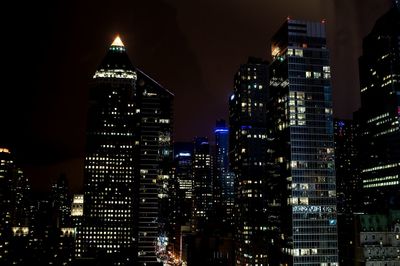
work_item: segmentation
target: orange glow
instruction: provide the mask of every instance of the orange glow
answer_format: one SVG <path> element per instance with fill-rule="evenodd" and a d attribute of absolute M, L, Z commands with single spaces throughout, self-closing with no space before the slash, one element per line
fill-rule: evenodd
<path fill-rule="evenodd" d="M 6 153 L 10 154 L 10 153 L 9 149 L 5 148 L 0 148 L 0 153 Z"/>
<path fill-rule="evenodd" d="M 112 46 L 117 46 L 124 47 L 124 45 L 120 37 L 117 35 L 117 37 L 116 37 L 111 45 Z"/>

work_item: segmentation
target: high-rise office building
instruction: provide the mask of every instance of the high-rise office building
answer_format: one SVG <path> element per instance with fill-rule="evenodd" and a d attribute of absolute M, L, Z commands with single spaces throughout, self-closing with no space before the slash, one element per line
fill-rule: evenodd
<path fill-rule="evenodd" d="M 400 87 L 400 7 L 396 0 L 393 7 L 388 12 L 378 19 L 372 30 L 363 40 L 363 53 L 359 60 L 361 95 L 361 108 L 356 114 L 360 128 L 360 175 L 364 197 L 364 211 L 375 211 L 385 208 L 399 206 L 400 202 Z"/>
<path fill-rule="evenodd" d="M 61 175 L 52 185 L 51 190 L 51 201 L 53 212 L 53 222 L 54 226 L 58 228 L 70 226 L 72 225 L 71 212 L 71 206 L 72 200 L 69 191 L 68 182 L 65 175 Z"/>
<path fill-rule="evenodd" d="M 174 144 L 174 157 L 175 179 L 177 179 L 179 186 L 178 193 L 177 191 L 178 204 L 177 208 L 179 212 L 179 224 L 184 225 L 190 222 L 191 215 L 193 202 L 193 161 L 193 143 L 189 142 L 178 142 Z"/>
<path fill-rule="evenodd" d="M 334 131 L 335 153 L 335 166 L 336 172 L 337 194 L 337 207 L 338 213 L 342 213 L 351 214 L 356 211 L 359 211 L 360 198 L 356 196 L 360 187 L 360 181 L 358 171 L 358 165 L 357 132 L 358 128 L 356 123 L 351 120 L 334 119 Z"/>
<path fill-rule="evenodd" d="M 337 209 L 338 231 L 338 239 L 339 263 L 342 265 L 350 265 L 351 257 L 354 257 L 354 252 L 351 247 L 353 243 L 352 232 L 354 229 L 355 218 L 354 213 L 360 211 L 361 197 L 359 197 L 360 182 L 358 164 L 359 166 L 357 144 L 358 138 L 358 124 L 351 120 L 334 119 L 335 162 L 337 191 Z"/>
<path fill-rule="evenodd" d="M 270 99 L 268 105 L 269 132 L 268 163 L 270 171 L 267 184 L 268 192 L 268 208 L 269 216 L 267 229 L 270 239 L 266 242 L 269 252 L 268 257 L 270 265 L 338 265 L 335 167 L 332 110 L 332 93 L 330 77 L 329 52 L 327 48 L 324 22 L 311 22 L 288 19 L 272 38 L 272 53 L 273 61 L 270 66 Z"/>
<path fill-rule="evenodd" d="M 30 186 L 29 181 L 24 175 L 23 171 L 17 167 L 14 157 L 10 149 L 4 147 L 0 147 L 0 264 L 10 265 L 15 264 L 23 264 L 28 262 L 30 258 L 29 246 L 30 242 L 31 217 L 30 202 Z"/>
<path fill-rule="evenodd" d="M 193 164 L 193 198 L 192 221 L 192 231 L 197 232 L 204 230 L 207 225 L 207 223 L 212 216 L 213 204 L 213 178 L 212 157 L 211 159 L 209 140 L 205 137 L 196 137 L 194 141 Z"/>
<path fill-rule="evenodd" d="M 69 191 L 68 182 L 66 176 L 62 174 L 51 186 L 50 198 L 51 220 L 49 225 L 48 236 L 47 240 L 49 248 L 48 252 L 49 264 L 65 265 L 71 263 L 71 262 L 75 255 L 76 231 L 72 221 L 71 208 L 72 199 Z"/>
<path fill-rule="evenodd" d="M 173 178 L 175 181 L 175 188 L 170 194 L 172 205 L 171 211 L 175 216 L 170 220 L 175 224 L 172 241 L 173 243 L 173 249 L 177 257 L 182 260 L 187 260 L 187 248 L 188 244 L 186 240 L 188 232 L 191 232 L 190 225 L 192 216 L 193 200 L 193 162 L 192 164 L 193 156 L 193 142 L 175 142 L 173 146 L 174 153 L 173 174 Z"/>
<path fill-rule="evenodd" d="M 174 95 L 137 68 L 137 83 L 136 81 L 137 107 L 136 112 L 140 113 L 140 121 L 138 125 L 139 137 L 140 153 L 139 157 L 140 161 L 139 204 L 139 222 L 138 226 L 139 234 L 138 240 L 139 256 L 138 261 L 140 265 L 147 265 L 157 263 L 157 252 L 162 256 L 166 252 L 165 247 L 167 245 L 168 233 L 171 229 L 171 225 L 168 218 L 171 211 L 169 201 L 169 191 L 171 184 L 175 180 L 171 180 L 172 173 L 173 151 L 172 139 L 173 113 L 172 105 Z M 156 252 L 154 245 L 156 242 Z"/>
<path fill-rule="evenodd" d="M 9 255 L 10 247 L 10 242 L 12 235 L 11 226 L 12 228 L 13 197 L 14 197 L 13 192 L 12 186 L 15 169 L 15 165 L 13 157 L 9 149 L 1 147 L 0 150 L 0 262 L 5 263 L 10 263 L 11 259 Z"/>
<path fill-rule="evenodd" d="M 82 233 L 79 231 L 82 230 L 83 211 L 84 199 L 84 195 L 82 194 L 74 194 L 72 199 L 71 210 L 71 215 L 72 225 L 75 229 L 75 234 L 74 257 L 76 258 L 80 258 L 82 254 L 81 255 L 82 249 Z"/>
<path fill-rule="evenodd" d="M 230 170 L 234 173 L 235 205 L 234 209 L 235 223 L 235 258 L 236 265 L 267 265 L 266 238 L 266 228 L 267 224 L 265 187 L 266 177 L 266 146 L 267 140 L 266 117 L 266 105 L 268 94 L 268 62 L 261 59 L 251 57 L 246 64 L 241 65 L 234 78 L 234 90 L 229 100 L 229 109 L 230 139 L 229 146 Z"/>
<path fill-rule="evenodd" d="M 229 165 L 229 127 L 226 125 L 225 120 L 220 120 L 216 122 L 216 126 L 214 130 L 215 138 L 215 162 L 215 170 L 216 172 L 215 177 L 215 181 L 217 184 L 219 189 L 220 203 L 222 209 L 225 213 L 222 214 L 223 221 L 228 221 L 228 223 L 232 223 L 232 215 L 234 200 L 234 176 L 232 172 L 230 172 Z"/>
<path fill-rule="evenodd" d="M 92 257 L 113 263 L 141 265 L 157 263 L 157 239 L 161 234 L 165 223 L 161 216 L 161 204 L 166 195 L 164 189 L 170 173 L 168 160 L 172 154 L 171 146 L 172 130 L 172 103 L 173 95 L 131 63 L 121 40 L 118 36 L 109 49 L 107 54 L 93 76 L 93 85 L 90 92 L 90 105 L 88 115 L 86 152 L 85 157 L 85 182 L 83 222 L 80 239 L 82 250 L 76 252 L 84 257 Z"/>

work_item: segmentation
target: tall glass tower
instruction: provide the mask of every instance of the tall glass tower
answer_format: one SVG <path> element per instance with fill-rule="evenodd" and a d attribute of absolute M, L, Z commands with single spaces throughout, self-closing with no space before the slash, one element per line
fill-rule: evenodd
<path fill-rule="evenodd" d="M 220 120 L 216 122 L 216 126 L 214 132 L 215 134 L 216 154 L 215 158 L 216 162 L 215 168 L 216 172 L 216 180 L 221 190 L 221 204 L 225 212 L 223 215 L 223 221 L 227 221 L 232 222 L 232 215 L 234 200 L 234 177 L 233 173 L 229 169 L 229 127 L 226 125 L 225 120 Z"/>
<path fill-rule="evenodd" d="M 93 76 L 93 85 L 90 91 L 90 105 L 88 113 L 86 146 L 84 167 L 85 171 L 84 213 L 82 229 L 77 239 L 82 250 L 76 252 L 83 257 L 91 257 L 111 264 L 128 265 L 143 265 L 157 263 L 158 240 L 165 240 L 164 233 L 165 222 L 161 210 L 167 194 L 165 190 L 170 174 L 169 163 L 172 152 L 171 146 L 172 130 L 172 94 L 131 64 L 121 39 L 117 37 L 112 44 L 107 54 Z"/>
<path fill-rule="evenodd" d="M 207 137 L 196 137 L 194 141 L 193 164 L 193 191 L 192 230 L 195 232 L 204 231 L 211 217 L 213 208 L 213 178 L 212 161 L 210 151 L 210 147 Z"/>
<path fill-rule="evenodd" d="M 360 126 L 360 136 L 361 140 L 360 151 L 360 175 L 362 182 L 362 189 L 364 193 L 364 205 L 365 211 L 380 211 L 383 207 L 388 208 L 398 207 L 400 203 L 400 79 L 400 8 L 397 0 L 391 9 L 378 20 L 369 35 L 363 40 L 363 53 L 359 60 L 361 93 L 361 109 L 356 113 Z"/>
<path fill-rule="evenodd" d="M 266 178 L 266 149 L 267 139 L 266 116 L 266 103 L 268 95 L 268 62 L 258 58 L 250 57 L 247 63 L 241 65 L 234 78 L 234 91 L 229 100 L 229 108 L 230 140 L 229 153 L 231 170 L 234 174 L 235 204 L 234 210 L 235 226 L 235 265 L 267 265 L 266 240 L 267 219 L 265 186 Z"/>
<path fill-rule="evenodd" d="M 268 248 L 270 265 L 320 265 L 331 266 L 338 265 L 337 237 L 336 192 L 332 111 L 332 91 L 330 79 L 329 53 L 327 49 L 324 23 L 288 19 L 272 38 L 272 53 L 273 61 L 270 66 L 270 95 L 268 111 L 269 134 L 268 161 L 270 172 L 267 184 L 268 191 L 269 233 Z"/>

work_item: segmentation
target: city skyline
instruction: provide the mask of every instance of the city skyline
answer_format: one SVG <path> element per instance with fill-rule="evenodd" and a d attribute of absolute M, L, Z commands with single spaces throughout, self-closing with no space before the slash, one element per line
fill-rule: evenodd
<path fill-rule="evenodd" d="M 87 93 L 87 85 L 101 55 L 118 32 L 129 47 L 130 56 L 136 64 L 176 94 L 175 115 L 175 141 L 190 141 L 195 135 L 212 137 L 212 129 L 215 119 L 227 118 L 228 109 L 226 103 L 233 85 L 231 75 L 248 56 L 256 56 L 269 59 L 268 45 L 274 31 L 287 17 L 317 20 L 326 19 L 328 30 L 328 45 L 331 49 L 332 59 L 333 97 L 336 117 L 349 116 L 358 106 L 357 56 L 361 54 L 361 40 L 371 28 L 376 18 L 390 6 L 390 1 L 355 1 L 322 2 L 315 0 L 302 3 L 287 1 L 280 3 L 256 3 L 252 5 L 232 4 L 224 11 L 222 2 L 220 5 L 205 1 L 197 6 L 176 3 L 169 1 L 150 4 L 121 2 L 112 6 L 112 10 L 105 10 L 99 5 L 67 6 L 60 3 L 42 8 L 32 7 L 42 18 L 11 32 L 17 51 L 10 60 L 10 66 L 14 66 L 14 60 L 33 62 L 34 71 L 27 71 L 27 80 L 13 87 L 1 91 L 6 103 L 1 106 L 1 113 L 12 112 L 13 116 L 3 115 L 3 122 L 7 129 L 1 132 L 2 142 L 13 145 L 19 159 L 34 182 L 33 189 L 46 190 L 49 182 L 61 172 L 65 172 L 75 190 L 81 187 L 82 174 L 79 170 L 83 163 L 84 131 Z M 110 15 L 109 21 L 88 21 L 86 14 L 96 17 L 97 13 Z M 202 23 L 197 18 L 205 9 L 212 12 L 209 20 Z M 27 23 L 32 16 L 21 9 L 22 21 Z M 171 64 L 177 69 L 172 72 L 165 71 Z M 15 71 L 6 76 L 12 79 L 17 79 Z M 36 27 L 39 31 L 34 35 L 28 30 Z M 22 92 L 25 98 L 19 99 L 17 91 Z M 242 9 L 254 15 L 250 18 Z M 149 14 L 151 24 L 143 14 Z M 70 15 L 74 17 L 74 21 L 66 20 Z M 189 113 L 194 115 L 194 119 L 189 119 Z M 126 12 L 131 9 L 133 13 Z"/>
<path fill-rule="evenodd" d="M 174 39 L 170 31 L 163 31 L 160 40 L 144 46 L 141 39 L 127 33 L 116 32 L 99 58 L 93 72 L 89 73 L 90 56 L 96 56 L 101 44 L 87 54 L 87 61 L 75 66 L 69 65 L 94 43 L 100 44 L 104 41 L 74 39 L 75 48 L 88 44 L 86 48 L 68 57 L 60 51 L 61 56 L 32 62 L 23 78 L 15 79 L 13 88 L 19 88 L 31 80 L 31 92 L 20 91 L 17 104 L 6 97 L 17 95 L 6 86 L 2 115 L 5 127 L 0 134 L 0 265 L 48 264 L 62 265 L 253 266 L 277 265 L 296 266 L 348 266 L 398 265 L 400 257 L 400 0 L 390 0 L 392 6 L 372 21 L 373 25 L 362 38 L 362 47 L 354 47 L 357 34 L 347 38 L 326 19 L 312 18 L 327 11 L 337 14 L 337 7 L 354 7 L 359 15 L 374 3 L 338 1 L 322 4 L 321 0 L 310 0 L 305 4 L 282 5 L 283 1 L 270 19 L 274 22 L 282 6 L 288 12 L 296 5 L 301 17 L 285 16 L 281 24 L 267 24 L 268 41 L 263 40 L 268 56 L 249 53 L 242 59 L 240 55 L 256 41 L 239 32 L 257 20 L 253 16 L 240 25 L 230 24 L 240 41 L 224 40 L 226 51 L 213 54 L 219 45 L 216 37 L 215 50 L 205 47 L 211 54 L 197 54 L 209 67 L 196 66 L 196 75 L 189 61 L 182 65 L 180 54 L 188 51 L 181 47 L 171 51 L 171 42 L 186 46 L 191 40 Z M 154 0 L 170 13 L 152 4 L 137 3 L 138 9 L 146 7 L 145 12 L 132 15 L 148 19 L 140 30 L 147 41 L 156 38 L 152 16 L 161 19 L 171 15 L 178 23 L 181 4 L 168 0 Z M 87 75 L 86 88 L 73 96 L 80 85 L 71 88 L 68 98 L 62 89 L 80 81 L 73 74 Z M 33 97 L 37 84 L 48 84 L 55 90 L 44 97 Z M 233 84 L 224 98 L 219 84 L 228 74 Z M 253 9 L 256 5 L 242 6 L 239 2 L 222 6 L 231 16 L 238 7 Z M 113 3 L 107 13 L 111 21 L 116 9 L 127 10 L 131 3 L 126 2 L 124 6 Z M 347 20 L 346 32 L 362 32 L 360 24 Z M 156 73 L 140 64 L 141 59 L 153 66 L 167 66 Z M 40 63 L 57 62 L 45 76 Z M 36 47 L 49 55 L 53 52 L 50 45 Z M 206 0 L 192 13 L 195 17 L 208 4 Z M 345 45 L 353 46 L 344 56 L 337 52 Z M 224 58 L 233 47 L 239 49 L 235 57 Z M 361 102 L 359 107 L 351 92 L 355 87 Z M 34 118 L 39 110 L 45 114 L 39 124 Z M 13 64 L 27 54 L 14 53 Z M 202 82 L 207 75 L 214 82 L 211 87 Z M 221 6 L 215 4 L 209 11 L 210 18 Z M 229 20 L 229 15 L 213 26 L 217 28 Z M 248 32 L 252 36 L 262 24 L 258 24 Z M 171 24 L 165 20 L 162 29 L 172 29 Z M 94 7 L 92 11 L 100 15 L 103 7 Z M 57 3 L 46 10 L 61 8 L 63 4 Z M 229 36 L 230 32 L 220 32 L 221 40 Z M 83 122 L 83 127 L 71 128 L 67 126 Z M 199 43 L 213 36 L 214 28 Z M 229 109 L 225 115 L 213 107 Z M 60 134 L 60 124 L 69 128 Z M 74 118 L 73 112 L 81 113 L 81 119 Z M 80 24 L 78 18 L 68 26 Z M 54 24 L 62 33 L 66 29 Z M 375 4 L 375 15 L 381 11 Z M 345 89 L 346 101 L 340 95 Z M 356 59 L 357 71 L 351 64 Z M 237 67 L 230 71 L 232 61 Z M 14 51 L 19 51 L 16 39 Z M 209 21 L 200 24 L 206 28 Z M 176 23 L 180 28 L 188 25 Z"/>

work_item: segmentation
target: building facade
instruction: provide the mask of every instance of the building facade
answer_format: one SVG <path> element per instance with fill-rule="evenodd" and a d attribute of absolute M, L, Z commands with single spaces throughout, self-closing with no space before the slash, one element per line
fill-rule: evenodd
<path fill-rule="evenodd" d="M 399 192 L 400 184 L 400 60 L 400 14 L 398 2 L 395 2 L 393 7 L 376 22 L 372 30 L 363 42 L 363 53 L 359 60 L 361 95 L 361 109 L 355 114 L 360 126 L 360 177 L 362 181 L 362 187 L 364 194 L 364 210 L 369 211 L 377 211 L 384 207 L 389 208 L 400 205 L 400 196 Z"/>
<path fill-rule="evenodd" d="M 204 231 L 210 218 L 212 217 L 213 205 L 213 177 L 212 158 L 210 152 L 210 147 L 208 139 L 205 137 L 196 137 L 194 140 L 193 165 L 193 198 L 192 221 L 192 231 L 197 232 Z"/>
<path fill-rule="evenodd" d="M 163 235 L 165 224 L 161 211 L 166 194 L 164 190 L 170 174 L 168 161 L 172 153 L 171 145 L 172 133 L 172 101 L 173 95 L 144 73 L 132 65 L 121 40 L 118 36 L 112 44 L 107 54 L 93 76 L 93 83 L 90 93 L 90 104 L 88 115 L 85 160 L 85 183 L 83 219 L 80 239 L 82 250 L 76 250 L 83 257 L 127 265 L 157 264 L 158 238 Z"/>
<path fill-rule="evenodd" d="M 226 124 L 224 120 L 220 120 L 216 122 L 216 126 L 214 130 L 215 138 L 215 176 L 215 180 L 218 185 L 218 193 L 220 197 L 221 212 L 225 212 L 223 214 L 222 221 L 229 224 L 233 223 L 232 215 L 233 211 L 234 199 L 234 176 L 229 167 L 229 128 Z"/>
<path fill-rule="evenodd" d="M 324 22 L 311 22 L 288 19 L 272 38 L 272 53 L 273 61 L 270 66 L 270 94 L 268 111 L 269 127 L 268 165 L 270 173 L 267 180 L 268 194 L 268 209 L 269 221 L 268 230 L 269 238 L 267 242 L 269 263 L 273 265 L 315 265 L 334 266 L 338 264 L 336 189 L 332 111 L 332 92 L 330 78 L 329 53 L 327 48 Z"/>
<path fill-rule="evenodd" d="M 4 265 L 21 264 L 27 263 L 32 259 L 31 246 L 31 230 L 30 189 L 30 184 L 28 180 L 21 169 L 17 167 L 14 156 L 10 149 L 4 147 L 0 147 L 0 264 Z"/>
<path fill-rule="evenodd" d="M 268 62 L 261 59 L 250 57 L 247 63 L 241 65 L 234 78 L 234 90 L 229 100 L 229 149 L 230 169 L 234 174 L 234 185 L 235 197 L 234 201 L 235 243 L 235 265 L 267 265 L 266 236 L 267 217 L 266 208 L 266 154 L 267 135 L 266 122 L 266 105 L 268 94 Z"/>
<path fill-rule="evenodd" d="M 400 214 L 399 210 L 390 210 L 386 213 L 366 214 L 361 214 L 355 215 L 355 221 L 351 235 L 353 238 L 349 245 L 354 255 L 353 260 L 348 262 L 346 265 L 368 266 L 394 266 L 400 264 Z"/>
<path fill-rule="evenodd" d="M 358 141 L 358 125 L 351 120 L 334 119 L 334 130 L 335 152 L 335 160 L 337 191 L 337 203 L 338 213 L 352 214 L 354 212 L 359 211 L 360 199 L 357 194 L 361 186 L 361 183 L 359 178 L 358 159 L 358 147 L 357 149 Z"/>

